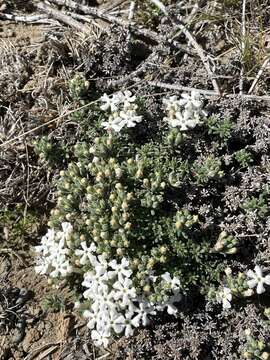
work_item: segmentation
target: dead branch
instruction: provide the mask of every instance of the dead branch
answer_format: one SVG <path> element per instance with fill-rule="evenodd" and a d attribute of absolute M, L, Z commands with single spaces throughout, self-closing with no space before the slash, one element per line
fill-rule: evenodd
<path fill-rule="evenodd" d="M 239 87 L 239 91 L 242 96 L 243 93 L 243 85 L 244 67 L 244 56 L 245 46 L 246 28 L 246 19 L 245 21 L 246 13 L 246 0 L 243 0 L 242 5 L 242 38 L 241 43 L 242 61 L 240 74 Z"/>
<path fill-rule="evenodd" d="M 251 94 L 256 86 L 260 78 L 268 64 L 270 60 L 269 56 L 263 63 L 259 71 L 250 88 L 248 91 L 248 94 Z"/>
<path fill-rule="evenodd" d="M 11 20 L 11 21 L 27 23 L 33 23 L 37 22 L 41 23 L 46 23 L 50 22 L 50 21 L 47 15 L 43 14 L 29 15 L 17 15 L 4 13 L 0 13 L 0 19 Z"/>
<path fill-rule="evenodd" d="M 161 82 L 150 81 L 146 81 L 147 84 L 151 86 L 167 89 L 171 90 L 184 91 L 195 91 L 203 95 L 207 98 L 217 97 L 221 98 L 238 98 L 248 100 L 266 101 L 270 101 L 270 96 L 245 95 L 235 94 L 221 94 L 212 90 L 194 88 L 190 87 L 180 86 L 182 85 L 169 84 Z M 137 79 L 137 81 L 141 81 L 141 79 Z"/>
<path fill-rule="evenodd" d="M 122 27 L 129 28 L 132 33 L 137 35 L 142 36 L 151 40 L 158 43 L 160 42 L 160 36 L 153 31 L 146 29 L 140 28 L 124 20 L 110 15 L 102 11 L 97 8 L 79 4 L 71 0 L 49 0 L 53 3 L 58 5 L 65 6 L 77 12 L 82 12 L 85 14 L 89 15 L 105 20 L 105 21 L 119 25 Z"/>
<path fill-rule="evenodd" d="M 214 78 L 214 74 L 211 69 L 210 64 L 207 58 L 204 54 L 204 50 L 203 49 L 197 42 L 193 36 L 189 31 L 183 24 L 180 23 L 176 25 L 178 25 L 185 35 L 186 37 L 197 52 L 197 53 L 204 65 L 207 72 L 210 77 L 214 88 L 216 92 L 220 94 L 220 91 L 219 86 L 216 79 Z"/>
<path fill-rule="evenodd" d="M 186 27 L 180 20 L 176 18 L 172 18 L 171 20 L 174 25 L 180 28 L 181 31 L 183 32 L 187 39 L 194 48 L 204 65 L 207 72 L 211 79 L 213 86 L 213 87 L 217 93 L 220 93 L 220 90 L 217 81 L 214 77 L 210 64 L 206 56 L 204 55 L 204 51 L 202 47 L 198 44 L 196 40 L 190 32 Z M 155 0 L 154 2 L 164 14 L 166 17 L 168 14 L 168 12 L 165 6 L 159 1 Z"/>
<path fill-rule="evenodd" d="M 87 27 L 86 27 L 79 22 L 75 20 L 71 17 L 61 11 L 60 11 L 41 2 L 40 2 L 36 4 L 36 8 L 41 11 L 46 13 L 48 16 L 60 21 L 60 22 L 64 23 L 77 30 L 81 32 L 85 32 L 87 31 Z"/>

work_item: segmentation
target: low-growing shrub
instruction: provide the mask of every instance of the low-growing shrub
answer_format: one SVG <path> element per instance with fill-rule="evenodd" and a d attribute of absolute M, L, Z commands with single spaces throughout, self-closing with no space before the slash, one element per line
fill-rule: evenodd
<path fill-rule="evenodd" d="M 87 320 L 95 345 L 107 347 L 116 334 L 132 335 L 135 327 L 146 324 L 160 311 L 166 310 L 170 315 L 175 315 L 187 298 L 193 297 L 194 301 L 210 301 L 222 305 L 224 309 L 230 308 L 233 300 L 250 297 L 257 293 L 262 294 L 270 283 L 269 276 L 258 266 L 246 273 L 233 274 L 226 266 L 228 259 L 241 251 L 241 242 L 232 234 L 221 230 L 222 218 L 226 210 L 222 197 L 226 184 L 232 182 L 226 154 L 219 153 L 223 147 L 215 147 L 210 153 L 200 153 L 200 143 L 209 141 L 208 134 L 217 136 L 222 145 L 229 140 L 233 125 L 229 120 L 206 120 L 207 114 L 203 109 L 203 101 L 197 93 L 183 94 L 180 99 L 175 96 L 163 100 L 165 115 L 161 121 L 162 125 L 151 130 L 152 121 L 145 123 L 144 110 L 137 98 L 128 91 L 100 97 L 100 109 L 106 113 L 105 118 L 97 120 L 105 133 L 95 138 L 92 144 L 80 140 L 75 146 L 73 158 L 66 169 L 62 170 L 57 185 L 57 205 L 52 211 L 47 234 L 43 236 L 41 244 L 35 248 L 38 255 L 37 272 L 49 275 L 51 282 L 64 281 L 70 285 L 77 299 L 76 306 Z M 265 215 L 264 198 L 260 196 L 259 200 L 247 199 L 240 211 L 260 210 L 259 216 Z M 240 169 L 249 162 L 248 157 L 238 152 L 237 159 Z M 81 93 L 75 88 L 75 94 Z"/>

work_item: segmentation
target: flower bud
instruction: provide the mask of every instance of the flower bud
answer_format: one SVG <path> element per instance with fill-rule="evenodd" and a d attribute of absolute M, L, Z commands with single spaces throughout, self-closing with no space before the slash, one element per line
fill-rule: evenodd
<path fill-rule="evenodd" d="M 160 253 L 162 254 L 166 254 L 168 249 L 167 248 L 166 246 L 161 246 L 160 249 Z"/>
<path fill-rule="evenodd" d="M 124 201 L 121 206 L 121 207 L 123 210 L 127 210 L 128 208 L 129 207 L 127 202 L 125 201 Z"/>
<path fill-rule="evenodd" d="M 116 213 L 118 210 L 119 209 L 115 206 L 114 205 L 111 209 L 112 213 Z"/>
<path fill-rule="evenodd" d="M 248 289 L 243 292 L 244 297 L 249 297 L 253 295 L 254 295 L 254 291 L 252 289 Z"/>
<path fill-rule="evenodd" d="M 68 214 L 66 214 L 65 218 L 67 219 L 65 220 L 69 220 L 67 221 L 71 220 L 72 216 L 69 212 Z"/>
<path fill-rule="evenodd" d="M 130 244 L 128 240 L 125 240 L 123 243 L 124 247 L 127 248 L 128 248 Z"/>
<path fill-rule="evenodd" d="M 141 261 L 137 258 L 135 258 L 134 260 L 133 258 L 132 265 L 135 269 L 136 268 L 139 266 L 140 262 Z"/>
<path fill-rule="evenodd" d="M 122 174 L 122 172 L 121 168 L 117 168 L 113 171 L 115 171 L 115 174 L 118 179 L 121 178 Z"/>
<path fill-rule="evenodd" d="M 261 356 L 261 359 L 264 360 L 269 360 L 270 358 L 270 353 L 268 352 L 263 352 Z"/>
<path fill-rule="evenodd" d="M 107 240 L 109 237 L 109 233 L 106 231 L 101 231 L 100 236 L 102 239 Z"/>
<path fill-rule="evenodd" d="M 177 220 L 175 224 L 176 229 L 179 230 L 183 228 L 183 223 L 184 225 L 183 221 Z"/>
<path fill-rule="evenodd" d="M 70 190 L 70 183 L 66 182 L 65 184 L 64 182 L 64 188 L 68 190 L 69 188 Z"/>
<path fill-rule="evenodd" d="M 227 254 L 232 254 L 230 255 L 235 254 L 236 254 L 238 250 L 236 247 L 234 247 L 232 248 L 227 250 L 226 253 Z"/>
<path fill-rule="evenodd" d="M 155 264 L 155 260 L 152 258 L 150 258 L 147 264 L 147 269 L 152 269 L 153 268 Z"/>
<path fill-rule="evenodd" d="M 127 200 L 129 201 L 133 199 L 134 197 L 134 193 L 133 192 L 129 192 L 128 194 L 127 192 Z"/>
<path fill-rule="evenodd" d="M 117 242 L 115 240 L 111 240 L 110 243 L 110 244 L 112 247 L 116 247 L 117 246 Z"/>
<path fill-rule="evenodd" d="M 232 274 L 232 269 L 230 267 L 226 267 L 225 270 L 224 269 L 226 275 L 229 276 Z"/>
<path fill-rule="evenodd" d="M 98 157 L 94 156 L 92 160 L 92 163 L 97 164 L 99 163 L 100 159 Z"/>
<path fill-rule="evenodd" d="M 116 251 L 117 255 L 122 256 L 124 255 L 124 253 L 123 249 L 119 248 L 118 247 Z"/>
<path fill-rule="evenodd" d="M 105 173 L 105 177 L 109 177 L 107 178 L 111 177 L 112 173 L 111 173 L 110 169 L 106 169 L 104 175 Z"/>
<path fill-rule="evenodd" d="M 145 178 L 144 180 L 143 178 L 143 185 L 148 188 L 150 184 L 149 179 Z"/>
<path fill-rule="evenodd" d="M 166 263 L 167 259 L 167 257 L 163 255 L 162 255 L 159 260 L 161 264 L 162 263 Z"/>
<path fill-rule="evenodd" d="M 127 165 L 128 164 L 130 165 L 134 163 L 134 159 L 133 158 L 129 158 L 127 161 Z"/>
<path fill-rule="evenodd" d="M 121 190 L 123 187 L 121 183 L 117 183 L 116 182 L 115 187 L 117 190 Z"/>
<path fill-rule="evenodd" d="M 253 356 L 252 353 L 251 353 L 247 351 L 246 350 L 243 354 L 243 357 L 246 359 L 252 359 Z"/>
<path fill-rule="evenodd" d="M 77 259 L 75 261 L 75 265 L 79 267 L 81 266 L 80 261 L 81 260 Z"/>
<path fill-rule="evenodd" d="M 127 230 L 130 230 L 132 226 L 133 225 L 129 222 L 127 222 L 124 227 L 126 231 Z"/>
<path fill-rule="evenodd" d="M 106 141 L 106 145 L 108 146 L 112 146 L 113 142 L 112 138 L 108 138 Z"/>
<path fill-rule="evenodd" d="M 110 158 L 109 160 L 109 164 L 114 165 L 116 162 L 117 161 L 113 158 Z"/>
<path fill-rule="evenodd" d="M 143 177 L 143 172 L 140 168 L 136 173 L 135 176 L 136 178 L 140 178 Z"/>
<path fill-rule="evenodd" d="M 150 293 L 151 289 L 150 285 L 148 284 L 143 287 L 143 291 L 146 293 Z"/>
<path fill-rule="evenodd" d="M 100 139 L 101 138 L 97 137 L 94 139 L 94 143 L 98 145 L 99 143 L 100 145 Z"/>
<path fill-rule="evenodd" d="M 59 173 L 62 178 L 65 174 L 65 171 L 63 170 L 61 170 L 60 173 Z"/>

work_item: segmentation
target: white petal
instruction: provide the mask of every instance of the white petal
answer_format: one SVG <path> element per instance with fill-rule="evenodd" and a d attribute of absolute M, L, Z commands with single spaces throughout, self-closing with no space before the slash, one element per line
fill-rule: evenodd
<path fill-rule="evenodd" d="M 253 270 L 248 270 L 247 272 L 247 276 L 251 278 L 256 278 L 256 275 Z"/>
<path fill-rule="evenodd" d="M 257 274 L 258 277 L 262 277 L 263 276 L 261 267 L 257 265 L 256 265 L 254 269 L 256 274 Z"/>
<path fill-rule="evenodd" d="M 252 280 L 248 280 L 247 283 L 247 284 L 249 288 L 253 288 L 257 285 L 258 281 L 255 279 L 250 279 Z"/>
<path fill-rule="evenodd" d="M 270 275 L 266 275 L 264 278 L 264 282 L 268 285 L 270 285 Z"/>
<path fill-rule="evenodd" d="M 264 289 L 263 283 L 264 282 L 260 281 L 257 286 L 257 289 L 256 290 L 258 294 L 261 294 L 265 292 L 265 287 Z"/>
<path fill-rule="evenodd" d="M 223 299 L 223 308 L 226 309 L 231 308 L 231 305 L 229 301 L 225 299 Z"/>

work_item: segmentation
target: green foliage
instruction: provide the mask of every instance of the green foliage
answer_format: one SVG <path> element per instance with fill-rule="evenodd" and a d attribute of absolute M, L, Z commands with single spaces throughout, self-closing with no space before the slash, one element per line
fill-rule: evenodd
<path fill-rule="evenodd" d="M 252 336 L 250 330 L 248 330 L 250 329 L 246 330 L 246 344 L 245 349 L 243 352 L 243 357 L 244 359 L 248 359 L 255 360 L 255 359 L 266 360 L 270 359 L 270 352 L 269 345 L 265 343 L 265 341 L 256 338 Z"/>
<path fill-rule="evenodd" d="M 238 244 L 238 240 L 234 237 L 233 236 L 228 234 L 224 231 L 222 231 L 219 236 L 214 248 L 215 251 L 218 252 L 226 254 L 233 254 L 237 253 L 238 249 L 237 248 Z"/>
<path fill-rule="evenodd" d="M 247 150 L 246 149 L 242 149 L 234 153 L 235 158 L 240 165 L 242 167 L 246 167 L 253 162 L 252 154 Z"/>
<path fill-rule="evenodd" d="M 47 136 L 44 136 L 39 139 L 35 141 L 34 142 L 34 149 L 36 153 L 39 157 L 41 161 L 46 163 L 47 164 L 52 167 L 58 166 L 62 164 L 66 156 L 66 147 L 58 143 L 50 141 Z"/>
<path fill-rule="evenodd" d="M 269 191 L 265 190 L 257 196 L 254 196 L 249 198 L 243 203 L 242 208 L 247 213 L 253 213 L 260 218 L 264 218 L 268 213 L 269 212 L 269 208 L 267 200 L 269 197 Z"/>
<path fill-rule="evenodd" d="M 22 207 L 18 206 L 17 208 L 10 210 L 4 210 L 0 212 L 0 238 L 2 235 L 2 243 L 4 247 L 14 248 L 15 247 L 23 247 L 31 242 L 36 239 L 42 226 L 45 222 L 45 216 L 43 219 L 36 211 L 29 210 L 25 213 Z"/>
<path fill-rule="evenodd" d="M 181 208 L 181 198 L 169 199 L 167 194 L 180 186 L 188 169 L 187 163 L 179 161 L 177 157 L 173 155 L 173 150 L 165 144 L 148 143 L 140 147 L 128 146 L 130 140 L 112 136 L 97 137 L 92 146 L 82 142 L 77 144 L 74 149 L 74 153 L 78 160 L 70 163 L 67 170 L 61 172 L 61 178 L 58 183 L 58 200 L 57 207 L 53 210 L 49 226 L 54 227 L 59 227 L 61 222 L 68 220 L 72 223 L 76 230 L 76 235 L 74 239 L 76 247 L 83 238 L 88 242 L 94 241 L 97 246 L 97 253 L 105 253 L 111 258 L 120 258 L 124 256 L 129 258 L 136 274 L 137 287 L 147 288 L 146 274 L 153 268 L 158 275 L 167 271 L 173 274 L 180 275 L 182 287 L 186 288 L 203 278 L 207 281 L 211 281 L 211 266 L 216 267 L 216 263 L 210 250 L 212 246 L 201 228 L 198 215 Z M 216 175 L 216 170 L 210 163 L 210 174 L 204 175 L 207 179 L 212 178 Z M 152 289 L 153 296 L 159 296 L 158 290 Z"/>
<path fill-rule="evenodd" d="M 55 312 L 64 311 L 66 307 L 66 304 L 64 299 L 60 296 L 56 294 L 52 294 L 45 296 L 43 300 L 42 301 L 42 307 L 44 311 L 49 312 Z"/>
<path fill-rule="evenodd" d="M 207 121 L 208 130 L 208 134 L 218 136 L 222 141 L 226 143 L 231 136 L 234 126 L 233 122 L 229 119 L 222 119 L 218 116 L 214 115 L 210 117 L 209 117 Z"/>
<path fill-rule="evenodd" d="M 221 169 L 221 160 L 218 158 L 216 158 L 212 155 L 209 156 L 205 158 L 201 159 L 200 159 L 193 164 L 192 173 L 194 177 L 196 182 L 199 184 L 205 184 L 209 182 L 211 180 L 218 179 L 223 177 L 224 173 Z"/>
<path fill-rule="evenodd" d="M 73 101 L 76 101 L 82 103 L 84 99 L 86 99 L 88 94 L 89 88 L 89 83 L 85 78 L 83 74 L 77 73 L 69 82 L 69 92 L 71 97 Z"/>
<path fill-rule="evenodd" d="M 137 4 L 137 9 L 135 13 L 135 18 L 138 22 L 148 26 L 153 27 L 157 26 L 158 23 L 163 15 L 163 14 L 159 8 L 154 4 L 150 2 L 147 2 L 143 0 L 139 0 Z M 173 2 L 170 0 L 163 0 L 162 3 L 166 6 L 170 5 Z"/>

